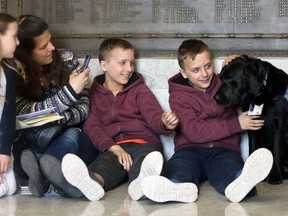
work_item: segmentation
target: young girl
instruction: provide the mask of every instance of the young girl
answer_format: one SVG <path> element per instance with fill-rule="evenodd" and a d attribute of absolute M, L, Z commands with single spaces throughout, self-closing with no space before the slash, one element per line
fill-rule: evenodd
<path fill-rule="evenodd" d="M 15 127 L 16 105 L 16 95 L 15 82 L 17 77 L 17 73 L 20 71 L 21 67 L 16 60 L 12 59 L 17 45 L 20 45 L 17 37 L 18 25 L 15 18 L 7 14 L 0 13 L 0 197 L 7 195 L 11 195 L 15 193 L 16 189 L 16 183 L 12 165 L 13 161 L 11 155 L 11 149 L 15 136 Z"/>

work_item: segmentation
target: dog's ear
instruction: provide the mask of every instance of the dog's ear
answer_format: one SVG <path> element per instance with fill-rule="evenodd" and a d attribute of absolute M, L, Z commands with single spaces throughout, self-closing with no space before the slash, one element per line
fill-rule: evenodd
<path fill-rule="evenodd" d="M 260 93 L 262 87 L 266 85 L 267 80 L 268 66 L 267 68 L 268 65 L 264 62 L 258 59 L 256 60 L 249 60 L 249 61 L 244 70 L 244 75 L 246 78 L 249 84 L 250 89 L 254 95 L 256 95 Z"/>

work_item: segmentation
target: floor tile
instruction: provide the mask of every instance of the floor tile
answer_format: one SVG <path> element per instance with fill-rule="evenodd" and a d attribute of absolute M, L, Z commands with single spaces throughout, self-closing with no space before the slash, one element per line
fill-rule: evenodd
<path fill-rule="evenodd" d="M 161 204 L 153 202 L 149 200 L 133 201 L 129 198 L 127 190 L 127 183 L 106 193 L 101 201 L 91 202 L 84 198 L 78 199 L 63 198 L 55 193 L 41 198 L 37 198 L 30 195 L 21 195 L 20 192 L 12 196 L 4 197 L 0 199 L 0 215 L 5 215 L 14 216 L 12 215 L 23 216 L 25 215 L 34 216 L 44 215 L 55 216 L 77 215 L 82 216 L 91 216 L 95 215 L 100 216 L 174 216 L 200 216 L 204 215 L 223 216 L 252 216 L 288 215 L 288 181 L 285 180 L 283 184 L 279 185 L 271 185 L 265 182 L 260 183 L 257 187 L 258 192 L 257 196 L 244 199 L 241 203 L 232 203 L 227 200 L 225 196 L 219 194 L 206 182 L 201 185 L 199 197 L 195 203 L 176 203 L 174 202 Z"/>

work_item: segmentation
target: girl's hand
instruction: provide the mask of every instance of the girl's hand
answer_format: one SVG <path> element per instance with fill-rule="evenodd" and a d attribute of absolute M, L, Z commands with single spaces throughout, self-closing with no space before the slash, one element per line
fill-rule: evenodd
<path fill-rule="evenodd" d="M 11 160 L 11 156 L 2 154 L 0 154 L 0 174 L 3 173 L 7 172 L 8 168 L 9 170 Z M 2 179 L 0 175 L 0 184 L 2 184 Z"/>

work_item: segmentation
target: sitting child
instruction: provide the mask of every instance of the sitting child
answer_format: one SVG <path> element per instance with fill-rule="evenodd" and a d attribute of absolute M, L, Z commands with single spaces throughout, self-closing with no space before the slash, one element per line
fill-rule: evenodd
<path fill-rule="evenodd" d="M 219 77 L 214 74 L 212 59 L 212 55 L 207 45 L 201 41 L 197 40 L 185 40 L 178 49 L 178 62 L 181 69 L 179 73 L 169 79 L 169 89 L 170 95 L 169 102 L 171 108 L 179 118 L 180 124 L 174 140 L 175 144 L 175 153 L 163 168 L 162 176 L 149 176 L 142 179 L 141 188 L 145 196 L 154 201 L 159 202 L 175 201 L 184 202 L 194 202 L 198 196 L 198 190 L 200 183 L 207 179 L 214 188 L 221 194 L 225 194 L 228 199 L 233 202 L 239 202 L 248 195 L 252 195 L 256 193 L 255 185 L 266 178 L 272 168 L 273 160 L 271 152 L 266 149 L 259 149 L 252 154 L 247 160 L 245 165 L 240 153 L 239 140 L 239 133 L 245 130 L 259 130 L 265 123 L 256 116 L 250 116 L 245 112 L 238 116 L 234 107 L 224 107 L 216 103 L 213 97 L 217 91 L 221 84 Z"/>
<path fill-rule="evenodd" d="M 16 89 L 15 85 L 18 75 L 23 69 L 21 65 L 16 59 L 12 59 L 14 55 L 14 51 L 19 44 L 19 41 L 17 37 L 18 25 L 16 19 L 8 14 L 0 13 L 0 41 L 1 45 L 0 58 L 1 63 L 0 64 L 0 197 L 7 195 L 13 195 L 17 190 L 17 186 L 15 177 L 13 169 L 13 157 L 11 153 L 12 145 L 15 138 L 16 110 Z"/>
<path fill-rule="evenodd" d="M 159 138 L 159 134 L 170 134 L 174 130 L 178 123 L 178 118 L 172 111 L 164 112 L 156 98 L 151 91 L 144 83 L 143 77 L 140 73 L 134 72 L 135 63 L 134 48 L 128 41 L 120 39 L 107 39 L 100 45 L 99 54 L 99 62 L 104 74 L 100 75 L 95 78 L 90 91 L 91 111 L 84 125 L 84 129 L 91 139 L 94 145 L 102 152 L 94 162 L 89 166 L 88 170 L 82 161 L 76 156 L 71 154 L 64 157 L 62 164 L 62 169 L 66 180 L 79 189 L 88 199 L 92 201 L 101 199 L 104 195 L 104 191 L 110 190 L 119 185 L 128 175 L 129 181 L 128 193 L 133 200 L 139 200 L 143 195 L 140 187 L 140 183 L 143 178 L 148 175 L 159 175 L 161 171 L 163 162 L 162 152 L 162 145 Z"/>

